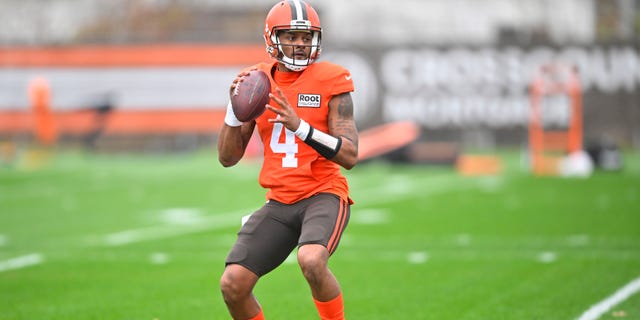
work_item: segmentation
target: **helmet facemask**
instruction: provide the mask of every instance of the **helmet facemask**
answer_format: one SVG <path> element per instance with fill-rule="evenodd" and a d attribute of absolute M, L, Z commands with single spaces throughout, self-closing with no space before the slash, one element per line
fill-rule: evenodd
<path fill-rule="evenodd" d="M 292 25 L 286 28 L 274 29 L 270 36 L 271 44 L 268 49 L 269 53 L 288 69 L 295 72 L 298 72 L 303 70 L 310 65 L 315 62 L 319 55 L 321 50 L 321 31 L 309 26 L 294 28 L 290 27 L 295 25 L 292 20 Z M 283 32 L 311 32 L 311 40 L 310 44 L 301 45 L 299 44 L 285 44 L 281 43 L 279 36 Z M 306 59 L 296 59 L 294 56 L 290 57 L 285 54 L 285 47 L 293 47 L 290 52 L 294 53 L 295 48 L 304 47 L 311 48 Z"/>

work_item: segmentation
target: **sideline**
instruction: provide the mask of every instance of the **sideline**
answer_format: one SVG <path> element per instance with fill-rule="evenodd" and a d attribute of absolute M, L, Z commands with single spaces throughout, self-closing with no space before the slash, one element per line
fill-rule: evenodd
<path fill-rule="evenodd" d="M 590 309 L 588 310 L 579 317 L 578 320 L 595 320 L 608 311 L 613 307 L 624 301 L 639 291 L 640 291 L 640 277 L 638 277 L 620 289 L 610 296 L 598 303 L 590 307 Z"/>

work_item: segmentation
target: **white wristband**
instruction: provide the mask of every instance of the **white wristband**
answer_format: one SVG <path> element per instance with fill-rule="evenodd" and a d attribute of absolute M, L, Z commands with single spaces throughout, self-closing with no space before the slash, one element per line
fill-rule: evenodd
<path fill-rule="evenodd" d="M 305 141 L 310 131 L 310 125 L 305 121 L 301 119 L 300 118 L 300 123 L 299 128 L 295 131 L 295 135 L 303 141 Z"/>
<path fill-rule="evenodd" d="M 301 119 L 299 127 L 294 134 L 327 159 L 331 159 L 335 157 L 341 148 L 342 142 L 342 138 L 337 138 L 323 132 L 312 127 L 305 121 Z"/>
<path fill-rule="evenodd" d="M 233 111 L 231 101 L 228 102 L 225 118 L 224 121 L 228 126 L 233 127 L 237 127 L 242 125 L 242 122 L 238 120 Z"/>

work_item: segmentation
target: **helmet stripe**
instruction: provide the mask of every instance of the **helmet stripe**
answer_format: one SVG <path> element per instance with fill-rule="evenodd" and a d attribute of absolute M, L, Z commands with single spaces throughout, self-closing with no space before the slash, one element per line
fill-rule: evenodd
<path fill-rule="evenodd" d="M 290 9 L 291 7 L 291 12 L 292 20 L 308 20 L 307 15 L 306 5 L 304 2 L 297 0 L 290 0 L 289 3 Z"/>

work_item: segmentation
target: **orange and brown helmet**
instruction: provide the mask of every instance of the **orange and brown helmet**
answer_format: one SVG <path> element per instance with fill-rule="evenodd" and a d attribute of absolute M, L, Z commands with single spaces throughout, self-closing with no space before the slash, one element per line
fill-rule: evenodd
<path fill-rule="evenodd" d="M 289 0 L 279 2 L 272 7 L 265 20 L 264 37 L 267 51 L 271 57 L 282 63 L 289 69 L 293 71 L 301 71 L 314 62 L 320 54 L 321 50 L 321 34 L 322 30 L 319 17 L 314 8 L 304 1 L 300 0 Z M 278 32 L 284 30 L 308 31 L 312 34 L 311 49 L 309 57 L 303 60 L 297 60 L 286 56 L 283 51 L 282 45 L 279 41 L 278 36 Z"/>

